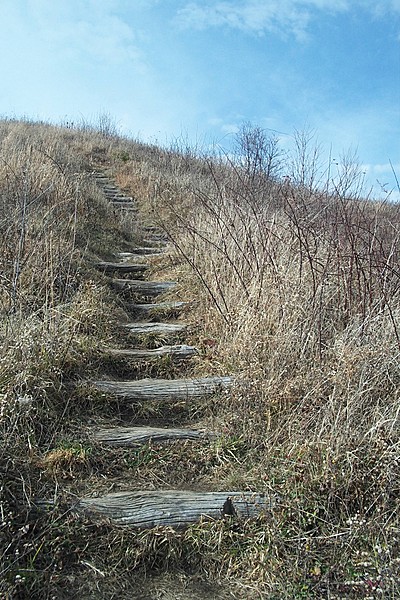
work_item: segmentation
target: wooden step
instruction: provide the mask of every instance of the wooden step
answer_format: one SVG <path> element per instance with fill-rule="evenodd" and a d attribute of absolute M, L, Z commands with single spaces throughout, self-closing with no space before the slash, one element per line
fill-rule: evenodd
<path fill-rule="evenodd" d="M 143 243 L 144 243 L 148 246 L 152 247 L 153 253 L 155 250 L 164 251 L 165 251 L 165 248 L 168 244 L 168 239 L 155 239 L 151 237 L 148 237 L 143 239 Z"/>
<path fill-rule="evenodd" d="M 143 226 L 142 224 L 142 230 L 152 235 L 165 237 L 167 234 L 157 226 L 144 224 Z"/>
<path fill-rule="evenodd" d="M 166 281 L 161 282 L 157 281 L 127 280 L 129 279 L 116 279 L 114 278 L 110 281 L 113 288 L 119 291 L 132 292 L 144 296 L 156 296 L 168 292 L 176 286 L 176 282 Z"/>
<path fill-rule="evenodd" d="M 95 518 L 106 518 L 118 525 L 140 528 L 150 528 L 160 526 L 167 526 L 181 528 L 197 522 L 202 518 L 216 520 L 229 517 L 246 519 L 255 517 L 272 511 L 276 503 L 276 499 L 272 496 L 262 495 L 249 492 L 222 491 L 218 492 L 207 492 L 172 490 L 133 491 L 112 493 L 96 498 L 83 498 L 76 504 L 76 510 L 90 515 Z"/>
<path fill-rule="evenodd" d="M 155 349 L 117 349 L 107 348 L 102 351 L 112 356 L 136 360 L 147 360 L 156 359 L 162 357 L 168 357 L 175 360 L 181 360 L 191 358 L 199 353 L 196 347 L 186 345 L 165 345 Z"/>
<path fill-rule="evenodd" d="M 108 186 L 102 188 L 103 193 L 107 196 L 105 197 L 110 197 L 123 200 L 129 200 L 133 201 L 133 198 L 121 192 L 122 191 L 115 187 L 108 187 Z"/>
<path fill-rule="evenodd" d="M 120 447 L 131 447 L 145 444 L 151 442 L 159 443 L 164 442 L 170 442 L 180 440 L 184 440 L 200 441 L 205 439 L 216 438 L 215 434 L 201 430 L 182 428 L 163 428 L 141 427 L 115 427 L 111 428 L 101 429 L 93 433 L 92 438 L 96 441 L 103 444 Z"/>
<path fill-rule="evenodd" d="M 99 172 L 95 172 L 91 175 L 93 175 L 96 181 L 99 185 L 106 185 L 110 184 L 110 180 L 108 176 L 106 174 Z"/>
<path fill-rule="evenodd" d="M 92 383 L 95 388 L 103 393 L 108 394 L 131 401 L 147 401 L 151 400 L 162 401 L 183 401 L 191 399 L 199 398 L 214 394 L 222 390 L 226 390 L 233 386 L 233 377 L 205 377 L 194 379 L 175 379 L 171 380 L 157 379 L 147 379 L 135 381 L 112 381 L 108 380 L 96 381 Z"/>
<path fill-rule="evenodd" d="M 158 233 L 154 232 L 154 233 L 150 231 L 146 233 L 146 238 L 144 241 L 148 240 L 151 244 L 158 243 L 162 244 L 163 243 L 167 243 L 169 239 L 168 235 L 164 233 L 160 232 Z"/>
<path fill-rule="evenodd" d="M 129 333 L 137 335 L 145 334 L 152 335 L 169 335 L 181 333 L 187 329 L 187 325 L 179 323 L 148 322 L 138 322 L 123 324 L 120 325 L 129 331 Z"/>
<path fill-rule="evenodd" d="M 103 191 L 107 192 L 112 191 L 117 192 L 119 191 L 117 187 L 112 183 L 109 181 L 103 185 Z"/>
<path fill-rule="evenodd" d="M 190 304 L 189 302 L 175 301 L 170 302 L 150 303 L 140 304 L 136 303 L 126 304 L 124 309 L 137 313 L 153 314 L 166 313 L 172 313 L 180 311 Z"/>
<path fill-rule="evenodd" d="M 116 261 L 120 264 L 135 262 L 136 265 L 140 260 L 140 264 L 147 260 L 153 256 L 159 256 L 161 253 L 147 254 L 148 255 L 142 254 L 136 254 L 132 252 L 120 253 L 115 255 Z"/>
<path fill-rule="evenodd" d="M 141 252 L 139 247 L 139 253 L 131 252 L 123 252 L 115 254 L 115 258 L 120 262 L 127 262 L 132 261 L 145 260 L 154 256 L 159 256 L 164 252 L 159 249 L 148 249 L 155 251 L 145 253 Z"/>
<path fill-rule="evenodd" d="M 115 201 L 113 200 L 111 201 L 115 208 L 117 208 L 121 210 L 124 210 L 138 213 L 138 210 L 136 206 L 133 202 L 129 201 Z"/>
<path fill-rule="evenodd" d="M 96 268 L 106 273 L 111 273 L 115 272 L 124 273 L 142 273 L 147 270 L 148 270 L 149 266 L 142 263 L 138 264 L 125 262 L 121 263 L 117 263 L 102 261 L 96 264 Z"/>
<path fill-rule="evenodd" d="M 131 251 L 133 252 L 122 252 L 116 253 L 116 257 L 123 259 L 129 259 L 132 255 L 134 258 L 137 254 L 141 255 L 162 254 L 164 250 L 151 247 L 136 247 Z"/>
<path fill-rule="evenodd" d="M 121 207 L 125 206 L 134 208 L 135 210 L 139 210 L 136 203 L 133 199 L 133 198 L 126 196 L 122 196 L 120 197 L 113 197 L 110 201 L 117 205 Z"/>
<path fill-rule="evenodd" d="M 117 195 L 123 197 L 132 197 L 130 196 L 129 196 L 125 193 L 118 187 L 114 185 L 110 184 L 106 184 L 102 186 L 102 191 L 106 194 L 113 195 L 111 194 Z"/>

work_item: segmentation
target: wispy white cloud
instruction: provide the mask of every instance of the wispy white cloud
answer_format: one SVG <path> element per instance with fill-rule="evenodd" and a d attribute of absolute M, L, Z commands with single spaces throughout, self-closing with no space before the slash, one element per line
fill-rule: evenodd
<path fill-rule="evenodd" d="M 307 39 L 309 25 L 318 12 L 326 12 L 332 14 L 348 11 L 352 9 L 365 9 L 378 16 L 400 11 L 400 0 L 275 0 L 229 0 L 223 1 L 209 0 L 205 2 L 189 2 L 184 7 L 177 11 L 176 20 L 181 27 L 186 28 L 205 29 L 211 27 L 227 27 L 241 30 L 258 35 L 270 32 L 286 35 L 292 35 L 299 40 Z"/>
<path fill-rule="evenodd" d="M 366 9 L 371 12 L 376 16 L 382 16 L 395 13 L 400 13 L 400 0 L 358 0 L 358 3 L 361 7 Z"/>
<path fill-rule="evenodd" d="M 371 183 L 375 196 L 383 199 L 386 196 L 392 200 L 397 202 L 400 201 L 400 190 L 398 187 L 398 183 L 400 180 L 400 163 L 385 163 L 383 164 L 361 164 L 361 170 L 365 173 L 367 180 Z"/>
<path fill-rule="evenodd" d="M 230 2 L 215 2 L 206 4 L 190 3 L 178 11 L 176 20 L 181 27 L 186 28 L 205 29 L 209 27 L 227 27 L 247 31 L 260 35 L 268 31 L 276 31 L 282 29 L 288 30 L 300 37 L 304 34 L 309 18 L 306 12 L 301 13 L 293 6 L 282 8 L 276 0 L 266 3 L 252 0 L 244 3 Z"/>
<path fill-rule="evenodd" d="M 177 12 L 177 22 L 183 27 L 202 29 L 209 27 L 225 26 L 250 32 L 259 35 L 270 32 L 290 34 L 301 40 L 305 37 L 311 17 L 311 9 L 327 10 L 334 12 L 346 10 L 348 6 L 347 0 L 338 0 L 334 2 L 330 0 L 270 0 L 266 2 L 262 0 L 247 0 L 240 2 L 236 0 L 218 1 L 201 3 L 191 2 Z"/>
<path fill-rule="evenodd" d="M 400 176 L 400 163 L 391 164 L 389 163 L 382 164 L 368 164 L 362 165 L 363 169 L 364 170 L 374 174 L 377 176 L 382 174 L 393 173 L 393 169 L 399 178 Z"/>
<path fill-rule="evenodd" d="M 140 53 L 136 43 L 135 34 L 131 26 L 126 23 L 118 14 L 121 2 L 117 0 L 104 0 L 100 3 L 90 0 L 84 3 L 73 0 L 67 3 L 56 3 L 52 0 L 29 0 L 29 8 L 31 19 L 35 23 L 37 36 L 43 43 L 48 45 L 55 51 L 71 59 L 77 59 L 85 62 L 92 61 L 110 65 L 128 61 L 140 63 Z"/>

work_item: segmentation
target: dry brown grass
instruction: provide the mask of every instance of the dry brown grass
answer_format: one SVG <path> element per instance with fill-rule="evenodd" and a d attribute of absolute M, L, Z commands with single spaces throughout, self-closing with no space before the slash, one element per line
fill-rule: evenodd
<path fill-rule="evenodd" d="M 193 296 L 199 298 L 196 315 L 213 346 L 207 350 L 210 363 L 218 372 L 222 367 L 240 374 L 243 384 L 234 397 L 218 408 L 218 418 L 233 439 L 239 439 L 247 450 L 239 465 L 233 460 L 214 474 L 220 484 L 279 490 L 283 499 L 282 511 L 272 527 L 275 550 L 266 549 L 264 570 L 269 571 L 268 582 L 279 590 L 276 597 L 395 597 L 399 590 L 398 549 L 399 541 L 398 488 L 399 466 L 399 281 L 398 271 L 400 219 L 398 206 L 367 201 L 349 192 L 356 172 L 347 164 L 328 194 L 322 194 L 314 184 L 316 173 L 303 174 L 301 185 L 264 178 L 262 173 L 249 172 L 250 159 L 245 167 L 209 162 L 211 187 L 194 176 L 190 193 L 194 205 L 185 211 L 168 201 L 168 192 L 160 192 L 160 205 L 168 204 L 167 220 L 177 251 L 187 265 L 186 280 Z M 280 567 L 271 575 L 276 553 Z"/>
<path fill-rule="evenodd" d="M 399 594 L 399 348 L 398 207 L 350 196 L 353 169 L 348 163 L 334 184 L 316 186 L 315 156 L 299 138 L 299 151 L 291 182 L 265 172 L 265 166 L 282 167 L 274 158 L 274 145 L 264 144 L 265 157 L 251 154 L 259 137 L 246 128 L 247 159 L 197 158 L 193 152 L 148 147 L 90 127 L 75 129 L 4 120 L 0 125 L 1 279 L 1 453 L 0 594 L 7 598 L 50 598 L 77 597 L 137 597 L 141 585 L 152 595 L 198 593 L 200 577 L 225 584 L 205 591 L 211 597 L 262 598 L 397 598 Z M 177 275 L 184 298 L 194 301 L 187 316 L 192 325 L 191 338 L 203 351 L 193 367 L 196 373 L 235 373 L 241 381 L 232 395 L 218 397 L 195 410 L 184 409 L 177 422 L 195 418 L 223 433 L 213 445 L 102 452 L 86 442 L 82 419 L 113 419 L 119 407 L 105 407 L 83 381 L 101 368 L 97 345 L 117 343 L 116 324 L 122 312 L 104 279 L 90 267 L 96 256 L 109 257 L 115 248 L 128 249 L 140 230 L 112 213 L 87 174 L 93 169 L 107 168 L 140 203 L 143 216 L 167 228 L 176 248 L 169 259 L 155 262 L 156 273 L 164 269 Z M 211 489 L 240 488 L 279 493 L 281 502 L 272 515 L 256 522 L 202 522 L 183 532 L 159 529 L 146 532 L 119 530 L 107 523 L 94 524 L 70 513 L 76 494 L 90 482 L 100 486 L 122 464 L 118 486 L 128 477 L 155 486 L 179 462 L 175 483 L 183 485 L 186 477 Z M 47 513 L 38 512 L 35 501 L 39 496 L 55 500 Z M 159 583 L 168 572 L 181 582 Z M 82 439 L 71 442 L 68 422 Z M 154 408 L 136 408 L 144 419 Z"/>

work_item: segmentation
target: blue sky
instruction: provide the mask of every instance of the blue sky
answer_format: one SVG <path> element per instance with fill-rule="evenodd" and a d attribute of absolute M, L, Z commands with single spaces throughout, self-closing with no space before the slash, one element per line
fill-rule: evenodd
<path fill-rule="evenodd" d="M 369 183 L 377 188 L 376 180 L 394 186 L 389 160 L 400 175 L 400 0 L 102 0 L 0 0 L 1 35 L 0 40 L 0 115 L 56 121 L 95 121 L 98 114 L 110 114 L 122 133 L 162 143 L 182 136 L 201 145 L 216 142 L 228 148 L 233 134 L 244 120 L 277 131 L 285 148 L 290 147 L 294 130 L 312 129 L 327 153 L 331 145 L 334 158 L 351 148 L 357 152 Z"/>

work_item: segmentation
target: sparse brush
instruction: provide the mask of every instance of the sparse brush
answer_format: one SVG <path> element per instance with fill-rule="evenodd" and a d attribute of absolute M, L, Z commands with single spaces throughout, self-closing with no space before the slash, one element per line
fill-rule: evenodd
<path fill-rule="evenodd" d="M 291 158 L 281 154 L 276 141 L 246 124 L 237 141 L 238 155 L 202 156 L 187 147 L 164 149 L 118 138 L 113 122 L 105 115 L 97 128 L 88 125 L 59 127 L 4 120 L 0 124 L 1 277 L 0 282 L 2 352 L 0 358 L 1 425 L 0 472 L 0 595 L 11 598 L 63 597 L 65 586 L 81 597 L 133 597 L 136 575 L 175 573 L 226 582 L 220 597 L 252 598 L 397 598 L 399 594 L 399 416 L 400 290 L 398 272 L 400 219 L 398 206 L 363 199 L 355 164 L 347 158 L 334 182 L 330 171 L 318 172 L 318 153 L 307 135 L 297 135 L 297 154 L 289 167 L 290 177 L 280 178 Z M 169 258 L 154 262 L 154 269 L 176 273 L 182 298 L 192 301 L 185 316 L 192 325 L 189 335 L 202 351 L 189 368 L 200 375 L 234 373 L 239 381 L 232 391 L 196 405 L 106 405 L 86 381 L 107 363 L 97 349 L 103 343 L 111 347 L 118 338 L 117 321 L 124 313 L 102 276 L 91 267 L 99 255 L 110 258 L 117 244 L 126 251 L 141 234 L 136 223 L 116 216 L 91 181 L 90 170 L 107 168 L 140 205 L 141 214 L 169 232 L 174 248 Z M 259 520 L 206 520 L 183 531 L 158 528 L 148 531 L 131 531 L 79 517 L 70 510 L 87 481 L 102 491 L 110 484 L 166 485 L 174 469 L 173 483 L 217 489 L 240 489 L 279 494 L 277 509 Z M 178 425 L 195 418 L 220 435 L 211 444 L 105 450 L 86 440 L 86 423 L 102 418 L 112 423 L 124 414 L 133 420 L 173 418 Z M 174 377 L 176 367 L 163 362 L 143 372 Z M 115 361 L 107 366 L 117 376 L 137 367 Z M 38 512 L 36 498 L 53 498 L 46 512 Z M 81 433 L 82 442 L 71 442 L 68 425 Z"/>
<path fill-rule="evenodd" d="M 242 473 L 233 462 L 222 472 L 216 472 L 217 481 L 259 487 L 260 483 L 280 490 L 286 507 L 279 518 L 284 519 L 274 531 L 282 562 L 285 554 L 294 562 L 274 579 L 282 595 L 285 577 L 293 582 L 287 597 L 317 597 L 344 592 L 349 597 L 365 597 L 371 587 L 392 598 L 398 589 L 397 551 L 399 518 L 397 504 L 399 464 L 395 457 L 399 447 L 399 358 L 400 292 L 397 268 L 400 246 L 400 223 L 398 206 L 360 199 L 358 173 L 353 163 L 346 161 L 337 181 L 322 186 L 317 170 L 317 151 L 309 153 L 307 137 L 298 138 L 297 179 L 280 181 L 254 168 L 262 163 L 263 144 L 248 144 L 248 130 L 242 145 L 250 154 L 226 165 L 208 161 L 211 185 L 195 179 L 192 190 L 193 203 L 183 211 L 168 203 L 170 233 L 178 253 L 190 268 L 185 280 L 199 300 L 196 315 L 213 343 L 210 364 L 241 374 L 243 384 L 226 405 L 217 408 L 218 418 L 231 433 L 242 438 L 248 450 Z M 362 575 L 356 564 L 361 552 L 372 573 Z M 376 549 L 385 547 L 384 567 L 376 557 Z M 302 511 L 316 515 L 309 523 L 300 518 Z M 307 557 L 309 543 L 314 545 L 313 563 Z M 295 559 L 287 545 L 289 541 L 298 553 Z M 160 203 L 168 201 L 165 193 L 160 193 Z"/>

